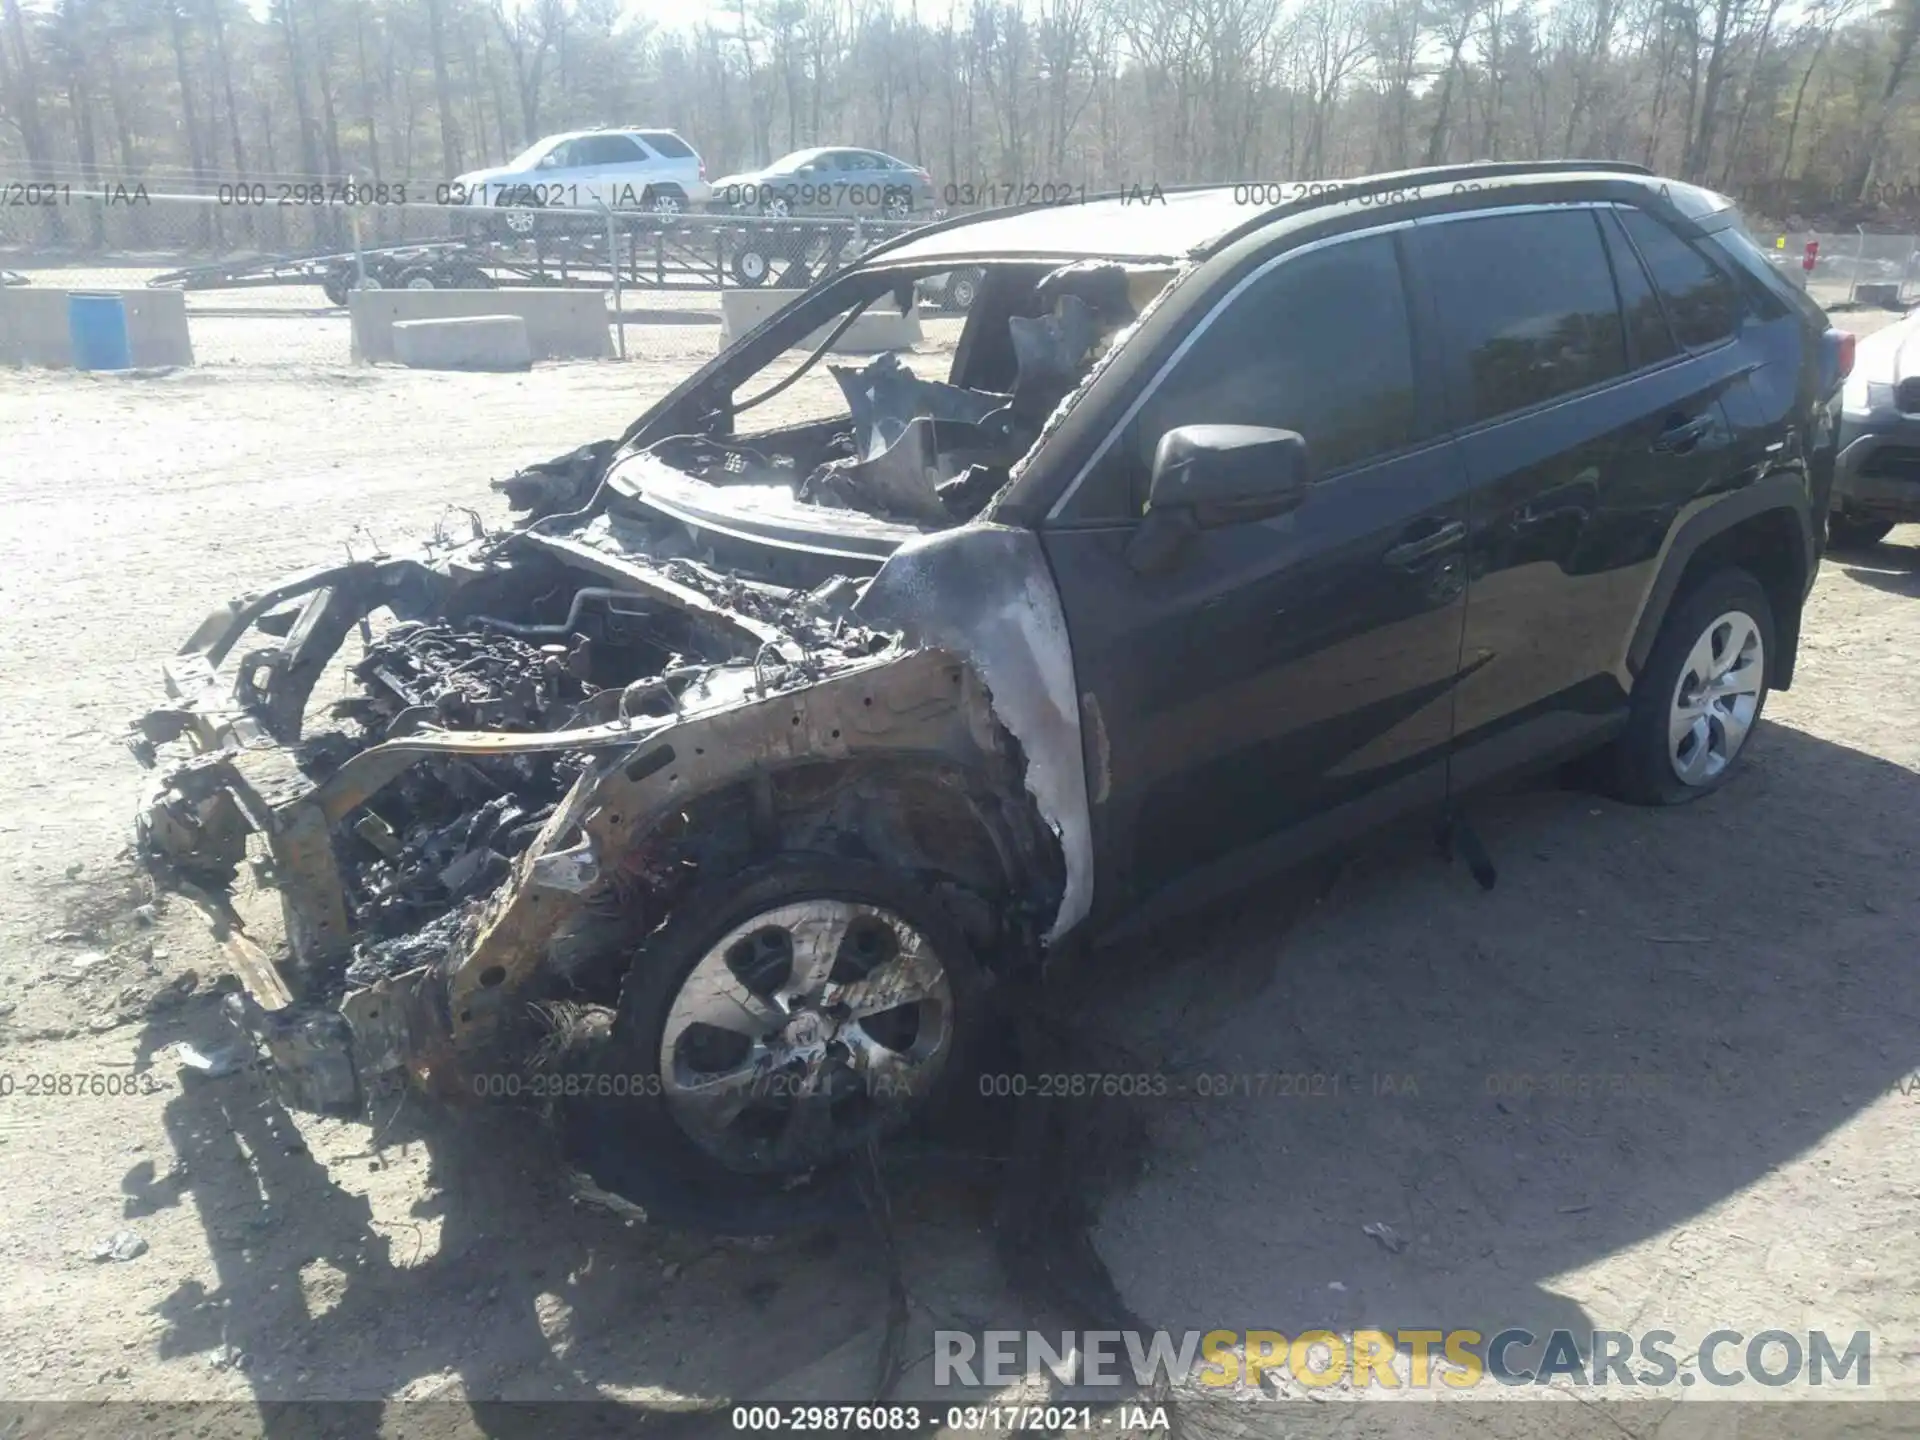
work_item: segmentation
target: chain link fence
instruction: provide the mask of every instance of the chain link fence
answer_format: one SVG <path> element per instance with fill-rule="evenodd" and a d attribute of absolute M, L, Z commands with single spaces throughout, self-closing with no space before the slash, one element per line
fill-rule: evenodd
<path fill-rule="evenodd" d="M 380 187 L 221 185 L 215 194 L 152 193 L 138 187 L 39 186 L 0 180 L 0 263 L 19 269 L 89 263 L 130 267 L 180 268 L 162 282 L 206 289 L 330 280 L 339 291 L 350 274 L 354 284 L 548 283 L 614 286 L 616 273 L 630 286 L 672 289 L 804 284 L 923 222 L 847 214 L 770 217 L 730 212 L 697 213 L 391 201 Z"/>
<path fill-rule="evenodd" d="M 252 204 L 257 186 L 222 186 L 220 195 L 153 192 L 139 183 L 89 189 L 65 183 L 0 180 L 0 254 L 31 264 L 92 258 L 179 261 L 195 258 L 214 259 L 245 254 L 298 253 L 349 248 L 351 241 L 350 206 L 326 203 L 325 186 L 315 181 L 319 202 L 289 199 L 276 203 Z"/>
<path fill-rule="evenodd" d="M 1756 229 L 1752 232 L 1777 267 L 1823 306 L 1883 306 L 1902 309 L 1920 302 L 1920 235 L 1902 233 L 1793 231 Z"/>
<path fill-rule="evenodd" d="M 442 186 L 283 179 L 217 184 L 210 193 L 156 192 L 139 183 L 88 186 L 66 181 L 40 183 L 0 178 L 0 269 L 92 263 L 130 267 L 183 267 L 167 281 L 190 288 L 319 283 L 338 304 L 351 285 L 581 284 L 605 288 L 712 289 L 735 285 L 804 285 L 918 223 L 839 214 L 781 219 L 723 213 L 677 214 L 433 203 Z M 1777 229 L 1760 220 L 1752 231 L 1778 269 L 1827 307 L 1920 305 L 1920 234 Z"/>

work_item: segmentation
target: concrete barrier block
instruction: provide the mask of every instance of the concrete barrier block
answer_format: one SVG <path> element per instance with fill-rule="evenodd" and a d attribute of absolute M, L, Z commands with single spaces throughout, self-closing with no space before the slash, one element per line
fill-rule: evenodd
<path fill-rule="evenodd" d="M 400 322 L 511 315 L 523 320 L 530 352 L 537 359 L 602 359 L 614 355 L 606 293 L 599 290 L 527 287 L 467 290 L 355 290 L 348 293 L 353 359 L 363 364 L 394 361 L 394 326 Z"/>
<path fill-rule="evenodd" d="M 0 363 L 66 368 L 73 364 L 68 305 L 73 290 L 28 286 L 0 288 Z M 184 292 L 172 290 L 90 288 L 81 293 L 118 295 L 125 307 L 132 364 L 138 369 L 194 364 Z"/>
<path fill-rule="evenodd" d="M 902 316 L 889 301 L 881 300 L 859 317 L 833 347 L 833 354 L 854 354 L 909 349 L 924 339 L 918 305 Z M 719 344 L 723 348 L 750 331 L 804 292 L 793 290 L 741 289 L 721 291 L 722 326 Z M 797 343 L 794 348 L 811 349 L 827 337 L 832 324 L 819 328 Z"/>
<path fill-rule="evenodd" d="M 804 292 L 790 289 L 723 289 L 720 294 L 722 319 L 720 345 L 724 347 L 755 328 L 766 319 Z"/>
<path fill-rule="evenodd" d="M 395 360 L 412 368 L 495 371 L 526 370 L 533 363 L 526 322 L 521 316 L 509 314 L 453 317 L 444 319 L 399 321 L 392 326 Z"/>
<path fill-rule="evenodd" d="M 1855 302 L 1863 306 L 1877 306 L 1889 309 L 1901 309 L 1901 285 L 1897 282 L 1861 282 L 1854 287 L 1853 298 Z"/>

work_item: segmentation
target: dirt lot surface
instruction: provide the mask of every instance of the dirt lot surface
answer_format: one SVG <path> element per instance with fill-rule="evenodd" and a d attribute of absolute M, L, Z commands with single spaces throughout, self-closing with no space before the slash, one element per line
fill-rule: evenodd
<path fill-rule="evenodd" d="M 1136 1172 L 1099 1192 L 1093 1242 L 1135 1316 L 1170 1329 L 1673 1330 L 1682 1376 L 1636 1409 L 1503 1407 L 1499 1433 L 1680 1435 L 1698 1400 L 1833 1395 L 1806 1387 L 1689 1387 L 1700 1339 L 1713 1329 L 1873 1332 L 1871 1396 L 1920 1398 L 1920 1146 L 1915 937 L 1920 931 L 1920 529 L 1862 555 L 1828 560 L 1810 606 L 1796 688 L 1773 699 L 1745 777 L 1708 803 L 1656 814 L 1545 786 L 1484 800 L 1471 814 L 1501 873 L 1491 894 L 1436 859 L 1425 834 L 1393 833 L 1069 975 L 1105 1072 L 1180 1076 L 1188 1095 L 1130 1109 L 1148 1137 Z M 158 663 L 218 601 L 347 548 L 400 547 L 462 505 L 504 518 L 485 481 L 617 430 L 714 347 L 697 302 L 629 337 L 631 360 L 497 377 L 349 368 L 343 318 L 299 292 L 194 299 L 197 369 L 145 378 L 0 373 L 0 868 L 0 1400 L 249 1401 L 230 1412 L 143 1410 L 146 1432 L 292 1431 L 252 1403 L 293 1399 L 637 1399 L 672 1408 L 755 1397 L 860 1399 L 890 1304 L 886 1268 L 865 1220 L 744 1243 L 662 1231 L 574 1201 L 538 1121 L 517 1111 L 431 1112 L 418 1101 L 364 1123 L 288 1116 L 250 1072 L 212 1081 L 181 1071 L 173 1046 L 217 1044 L 220 955 L 190 904 L 148 892 L 124 849 L 142 778 L 118 737 L 159 691 Z M 1067 1324 L 1041 1276 L 995 1258 L 990 1199 L 1004 1176 L 987 1164 L 893 1196 L 916 1391 L 935 1329 Z M 432 1411 L 431 1434 L 522 1433 L 504 1413 L 465 1403 Z M 1559 1382 L 1493 1398 L 1606 1398 Z M 1090 1105 L 1067 1126 L 1097 1140 L 1112 1108 Z M 119 1230 L 145 1244 L 125 1262 L 94 1255 Z M 18 1434 L 57 1433 L 45 1410 L 24 1412 Z"/>

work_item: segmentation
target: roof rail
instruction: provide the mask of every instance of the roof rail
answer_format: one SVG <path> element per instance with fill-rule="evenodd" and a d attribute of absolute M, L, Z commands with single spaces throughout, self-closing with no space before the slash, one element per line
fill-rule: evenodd
<path fill-rule="evenodd" d="M 1198 253 L 1211 254 L 1279 217 L 1301 213 L 1371 195 L 1420 186 L 1470 182 L 1476 180 L 1573 173 L 1604 172 L 1647 177 L 1655 174 L 1648 167 L 1630 162 L 1595 160 L 1557 160 L 1553 161 L 1488 161 L 1425 167 L 1362 177 L 1352 181 L 1328 181 L 1324 190 L 1264 208 L 1244 222 L 1205 243 Z"/>
<path fill-rule="evenodd" d="M 1556 173 L 1607 172 L 1643 176 L 1655 174 L 1648 167 L 1630 162 L 1595 160 L 1561 160 L 1553 161 L 1488 161 L 1418 168 L 1363 177 L 1350 181 L 1327 181 L 1328 189 L 1262 209 L 1244 223 L 1205 243 L 1199 253 L 1210 253 L 1277 217 L 1349 201 L 1361 195 L 1383 193 L 1418 185 Z M 859 264 L 919 237 L 990 219 L 1050 207 L 1058 202 L 1036 201 L 1009 205 L 953 216 L 897 235 L 864 252 Z M 1157 187 L 1165 195 L 1232 188 L 1238 181 L 1207 181 Z M 1086 197 L 1084 203 L 1137 196 L 1139 187 L 1125 188 Z"/>

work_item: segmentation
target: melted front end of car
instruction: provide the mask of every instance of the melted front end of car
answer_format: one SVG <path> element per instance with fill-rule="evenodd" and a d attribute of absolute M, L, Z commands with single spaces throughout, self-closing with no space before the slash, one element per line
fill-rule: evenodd
<path fill-rule="evenodd" d="M 695 876 L 722 872 L 808 788 L 831 793 L 837 777 L 890 758 L 939 757 L 987 770 L 1018 796 L 1022 760 L 997 722 L 975 668 L 959 655 L 853 621 L 846 582 L 801 591 L 720 572 L 687 558 L 658 562 L 623 543 L 603 518 L 567 526 L 543 522 L 398 559 L 367 559 L 302 574 L 215 612 L 166 668 L 170 704 L 143 717 L 131 742 L 156 777 L 137 826 L 143 855 L 214 909 L 245 987 L 229 1008 L 266 1055 L 290 1102 L 316 1109 L 352 1109 L 405 1076 L 458 1092 L 484 1067 L 538 1046 L 528 1024 L 539 1000 L 613 999 L 619 968 Z M 285 958 L 273 960 L 238 911 L 243 892 L 277 890 L 284 919 Z M 355 630 L 364 638 L 345 693 L 327 701 L 313 692 Z M 241 650 L 249 631 L 270 643 Z"/>
<path fill-rule="evenodd" d="M 302 573 L 212 613 L 165 668 L 169 703 L 139 720 L 131 746 L 155 777 L 138 823 L 139 850 L 159 876 L 210 911 L 244 987 L 226 1002 L 294 1106 L 347 1111 L 408 1080 L 446 1095 L 525 1096 L 526 1069 L 569 1063 L 568 1036 L 594 1031 L 689 1108 L 722 1080 L 760 1093 L 763 1069 L 787 1067 L 785 1094 L 871 1098 L 875 1079 L 923 1061 L 929 1088 L 939 1072 L 970 975 L 1029 964 L 1091 912 L 1094 862 L 1079 709 L 1064 615 L 1036 535 L 986 518 L 1009 473 L 1135 314 L 1128 272 L 1076 263 L 1039 280 L 1047 314 L 1008 318 L 1008 390 L 920 380 L 893 355 L 835 373 L 848 414 L 743 436 L 701 397 L 741 381 L 724 365 L 627 431 L 497 483 L 524 521 L 504 532 L 436 539 L 415 555 L 355 560 Z M 919 968 L 848 955 L 801 984 L 800 958 L 732 971 L 727 936 L 700 927 L 748 899 L 764 906 L 734 923 L 804 949 L 825 914 L 883 916 L 899 936 L 920 935 Z M 712 1034 L 681 1034 L 705 992 L 737 982 L 754 1031 L 724 1077 Z M 678 984 L 690 1001 L 646 992 L 647 976 Z M 782 1142 L 775 1157 L 825 1152 Z"/>

